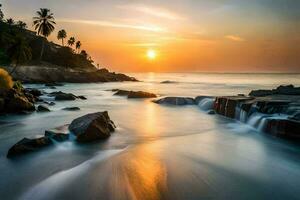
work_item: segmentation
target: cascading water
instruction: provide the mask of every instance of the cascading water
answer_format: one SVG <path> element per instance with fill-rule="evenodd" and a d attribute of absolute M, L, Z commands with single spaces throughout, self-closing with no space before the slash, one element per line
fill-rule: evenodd
<path fill-rule="evenodd" d="M 214 99 L 212 98 L 203 98 L 203 99 L 199 101 L 198 106 L 199 106 L 201 110 L 208 111 L 213 109 L 214 101 Z"/>

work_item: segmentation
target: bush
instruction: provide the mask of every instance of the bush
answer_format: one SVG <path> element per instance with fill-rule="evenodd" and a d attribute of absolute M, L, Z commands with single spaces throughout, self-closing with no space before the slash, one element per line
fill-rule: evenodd
<path fill-rule="evenodd" d="M 19 91 L 22 91 L 24 89 L 22 83 L 19 81 L 15 81 L 13 85 L 13 88 Z"/>
<path fill-rule="evenodd" d="M 6 70 L 0 68 L 0 89 L 11 89 L 13 86 L 13 82 L 12 78 Z"/>

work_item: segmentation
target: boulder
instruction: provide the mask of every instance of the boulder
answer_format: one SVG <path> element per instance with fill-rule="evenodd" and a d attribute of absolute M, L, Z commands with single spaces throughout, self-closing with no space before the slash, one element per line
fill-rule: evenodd
<path fill-rule="evenodd" d="M 63 110 L 70 111 L 77 111 L 81 109 L 78 107 L 65 107 L 67 108 L 63 108 Z"/>
<path fill-rule="evenodd" d="M 209 110 L 207 113 L 207 114 L 212 115 L 216 114 L 217 113 L 213 110 Z"/>
<path fill-rule="evenodd" d="M 195 100 L 193 98 L 185 97 L 167 97 L 160 99 L 152 101 L 155 103 L 160 104 L 180 105 L 193 105 L 195 104 Z"/>
<path fill-rule="evenodd" d="M 267 119 L 266 126 L 264 130 L 267 133 L 275 135 L 280 137 L 284 137 L 291 138 L 300 139 L 300 121 L 298 121 L 291 119 Z"/>
<path fill-rule="evenodd" d="M 86 100 L 88 99 L 84 96 L 81 95 L 79 96 L 76 97 L 82 100 Z"/>
<path fill-rule="evenodd" d="M 46 130 L 45 133 L 45 137 L 47 137 L 59 142 L 65 141 L 69 139 L 69 135 L 68 126 L 60 126 L 62 127 L 58 127 L 50 130 Z"/>
<path fill-rule="evenodd" d="M 30 152 L 36 151 L 40 149 L 48 146 L 52 144 L 52 141 L 47 137 L 42 137 L 33 139 L 24 138 L 11 147 L 8 152 L 7 155 L 8 158 L 16 156 Z"/>
<path fill-rule="evenodd" d="M 113 91 L 117 92 L 113 95 L 126 96 L 129 98 L 155 98 L 158 96 L 152 93 L 140 91 L 130 91 L 124 90 L 114 89 L 111 91 Z"/>
<path fill-rule="evenodd" d="M 128 98 L 155 98 L 158 96 L 152 93 L 140 91 L 130 91 L 128 95 Z"/>
<path fill-rule="evenodd" d="M 47 107 L 43 105 L 39 105 L 37 108 L 37 111 L 40 112 L 50 112 L 50 109 Z"/>
<path fill-rule="evenodd" d="M 77 97 L 74 94 L 70 93 L 65 93 L 60 91 L 58 92 L 53 92 L 48 95 L 50 96 L 54 96 L 55 98 L 55 100 L 60 101 L 69 101 L 76 100 Z"/>
<path fill-rule="evenodd" d="M 115 129 L 115 126 L 112 120 L 110 120 L 107 110 L 103 112 L 100 112 L 88 114 L 73 120 L 69 127 L 69 130 L 78 138 L 76 138 L 78 142 L 92 142 L 96 140 L 104 139 L 108 138 Z"/>
<path fill-rule="evenodd" d="M 34 111 L 35 109 L 34 104 L 29 101 L 25 96 L 14 96 L 14 97 L 7 99 L 6 102 L 5 108 L 6 112 L 15 112 L 30 111 Z"/>
<path fill-rule="evenodd" d="M 26 92 L 33 95 L 33 96 L 38 97 L 42 95 L 42 91 L 41 91 L 37 89 L 31 88 L 27 88 L 29 89 L 25 89 Z"/>

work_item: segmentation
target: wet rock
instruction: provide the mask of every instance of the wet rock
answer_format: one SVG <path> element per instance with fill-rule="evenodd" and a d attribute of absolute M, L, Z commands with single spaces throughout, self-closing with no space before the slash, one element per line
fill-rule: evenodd
<path fill-rule="evenodd" d="M 158 96 L 152 93 L 140 91 L 133 91 L 121 90 L 115 89 L 111 91 L 115 91 L 117 92 L 113 95 L 126 96 L 129 98 L 154 98 Z"/>
<path fill-rule="evenodd" d="M 17 95 L 13 97 L 6 100 L 5 109 L 6 112 L 15 112 L 30 111 L 34 111 L 35 109 L 34 104 L 29 101 L 25 96 L 19 96 Z"/>
<path fill-rule="evenodd" d="M 128 98 L 155 98 L 158 96 L 152 93 L 140 91 L 130 91 L 128 95 Z"/>
<path fill-rule="evenodd" d="M 215 97 L 209 96 L 197 96 L 195 99 L 195 103 L 198 104 L 200 104 L 198 103 L 204 99 L 211 98 L 212 99 Z"/>
<path fill-rule="evenodd" d="M 210 110 L 206 113 L 212 115 L 216 114 L 217 113 L 213 110 Z"/>
<path fill-rule="evenodd" d="M 30 152 L 36 151 L 40 149 L 48 146 L 52 144 L 52 141 L 47 137 L 42 137 L 33 139 L 24 138 L 11 147 L 8 152 L 7 155 L 8 158 L 16 156 Z"/>
<path fill-rule="evenodd" d="M 167 97 L 160 99 L 152 101 L 155 103 L 160 104 L 180 105 L 193 105 L 195 104 L 195 100 L 193 98 L 185 97 Z"/>
<path fill-rule="evenodd" d="M 251 108 L 255 110 L 251 112 L 258 112 L 266 114 L 283 113 L 287 110 L 288 107 L 291 102 L 287 100 L 256 100 L 256 101 Z"/>
<path fill-rule="evenodd" d="M 128 95 L 130 91 L 124 90 L 114 89 L 112 91 L 117 93 L 114 93 L 114 95 L 123 96 L 128 96 Z"/>
<path fill-rule="evenodd" d="M 82 100 L 86 100 L 88 99 L 84 96 L 81 95 L 79 96 L 76 97 Z"/>
<path fill-rule="evenodd" d="M 36 97 L 38 97 L 42 95 L 43 94 L 42 91 L 41 91 L 37 89 L 31 88 L 29 89 L 25 89 L 27 93 L 28 93 Z"/>
<path fill-rule="evenodd" d="M 50 106 L 54 106 L 55 104 L 55 102 L 50 102 L 44 101 L 42 102 Z"/>
<path fill-rule="evenodd" d="M 86 142 L 92 142 L 96 140 L 104 139 L 108 138 L 115 129 L 115 126 L 112 120 L 110 120 L 107 110 L 103 112 L 100 112 L 88 114 L 73 120 L 69 127 L 69 130 L 77 137 L 77 141 L 85 143 Z"/>
<path fill-rule="evenodd" d="M 70 111 L 77 111 L 81 109 L 78 107 L 65 107 L 67 108 L 63 108 L 63 110 Z"/>
<path fill-rule="evenodd" d="M 275 89 L 269 90 L 254 90 L 249 93 L 249 96 L 259 97 L 275 95 L 300 95 L 300 87 L 295 87 L 292 85 L 285 85 L 287 86 L 281 85 Z"/>
<path fill-rule="evenodd" d="M 60 91 L 58 92 L 53 92 L 48 95 L 50 96 L 54 96 L 55 98 L 55 100 L 60 101 L 71 101 L 76 100 L 77 97 L 74 94 L 70 93 L 65 93 Z"/>
<path fill-rule="evenodd" d="M 264 131 L 267 133 L 275 135 L 280 137 L 295 138 L 300 139 L 300 121 L 293 120 L 291 119 L 267 119 L 266 126 Z"/>
<path fill-rule="evenodd" d="M 43 105 L 39 105 L 37 108 L 37 111 L 40 112 L 50 112 L 50 109 L 47 107 Z"/>
<path fill-rule="evenodd" d="M 67 126 L 60 126 L 62 127 L 58 127 L 50 130 L 46 130 L 45 133 L 45 137 L 47 137 L 59 142 L 65 141 L 69 139 L 69 135 L 68 128 Z"/>
<path fill-rule="evenodd" d="M 236 107 L 242 103 L 254 99 L 250 97 L 238 96 L 225 96 L 223 97 L 216 97 L 214 105 L 214 109 L 216 112 L 217 113 L 231 118 L 235 118 L 236 113 Z"/>
<path fill-rule="evenodd" d="M 162 84 L 168 84 L 179 83 L 175 81 L 166 80 L 166 81 L 159 82 Z"/>

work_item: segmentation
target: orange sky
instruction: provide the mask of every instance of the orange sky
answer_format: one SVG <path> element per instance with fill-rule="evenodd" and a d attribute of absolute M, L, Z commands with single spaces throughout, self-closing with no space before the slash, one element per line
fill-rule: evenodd
<path fill-rule="evenodd" d="M 300 72 L 300 17 L 299 13 L 300 3 L 293 0 L 255 0 L 246 2 L 241 0 L 214 0 L 208 1 L 200 0 L 196 1 L 190 0 L 184 1 L 176 0 L 156 1 L 115 0 L 109 1 L 91 0 L 87 1 L 73 0 L 48 1 L 36 0 L 21 1 L 17 0 L 3 0 L 5 16 L 25 20 L 31 29 L 32 17 L 37 9 L 41 7 L 49 8 L 54 14 L 57 24 L 55 32 L 48 39 L 57 42 L 56 36 L 57 31 L 63 28 L 67 31 L 68 36 L 74 36 L 82 42 L 82 48 L 88 51 L 92 56 L 96 63 L 113 70 L 128 72 L 133 71 L 143 72 L 148 71 L 160 72 L 171 71 L 205 71 L 234 72 L 283 71 L 290 72 L 295 71 Z M 151 61 L 145 54 L 151 49 L 157 52 L 157 57 Z"/>

